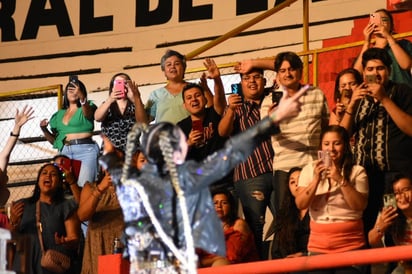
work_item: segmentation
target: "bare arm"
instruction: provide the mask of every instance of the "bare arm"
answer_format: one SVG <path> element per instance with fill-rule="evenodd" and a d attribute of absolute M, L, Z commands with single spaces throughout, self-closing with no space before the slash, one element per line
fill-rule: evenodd
<path fill-rule="evenodd" d="M 56 244 L 60 245 L 64 245 L 66 248 L 73 249 L 77 249 L 80 239 L 80 222 L 76 212 L 73 212 L 64 222 L 66 232 L 66 236 L 62 235 L 58 235 L 56 232 L 54 236 Z"/>
<path fill-rule="evenodd" d="M 11 153 L 17 142 L 18 138 L 18 136 L 20 133 L 21 128 L 25 123 L 33 118 L 33 109 L 30 107 L 25 106 L 22 110 L 23 111 L 16 110 L 15 119 L 15 123 L 11 133 L 14 136 L 9 136 L 9 137 L 4 148 L 3 149 L 0 153 L 0 172 L 5 172 L 6 168 L 7 168 L 10 156 Z"/>
<path fill-rule="evenodd" d="M 142 123 L 147 124 L 150 122 L 143 103 L 141 99 L 141 94 L 138 87 L 137 83 L 134 81 L 127 81 L 127 86 L 129 91 L 127 95 L 128 95 L 129 100 L 131 100 L 135 105 L 135 117 L 136 121 Z"/>
<path fill-rule="evenodd" d="M 364 28 L 363 32 L 364 36 L 364 43 L 360 52 L 353 66 L 354 69 L 358 70 L 361 74 L 363 73 L 362 58 L 363 53 L 370 47 L 371 37 L 372 34 L 374 29 L 374 24 L 370 23 L 368 23 L 368 25 Z"/>
<path fill-rule="evenodd" d="M 343 195 L 343 197 L 346 202 L 351 209 L 359 211 L 363 211 L 367 205 L 367 199 L 368 197 L 366 193 L 362 193 L 357 190 L 355 185 L 353 185 L 342 176 L 340 172 L 340 169 L 335 167 L 333 162 L 332 165 L 328 170 L 327 174 L 329 174 L 327 177 L 333 180 L 339 184 Z M 356 181 L 355 183 L 363 184 L 367 184 L 367 176 L 365 170 L 363 173 L 359 173 L 355 179 Z"/>
<path fill-rule="evenodd" d="M 96 121 L 101 122 L 105 119 L 108 113 L 108 111 L 112 103 L 114 103 L 116 99 L 114 97 L 114 92 L 112 92 L 109 96 L 96 110 L 94 114 L 94 117 Z"/>
<path fill-rule="evenodd" d="M 318 162 L 314 163 L 315 166 L 313 171 L 314 175 L 312 179 L 307 186 L 303 187 L 299 186 L 297 195 L 295 199 L 296 206 L 300 209 L 308 209 L 311 204 L 315 196 L 316 191 L 319 183 L 321 179 L 321 172 L 325 170 L 325 168 L 321 161 L 316 161 Z"/>
<path fill-rule="evenodd" d="M 378 26 L 374 32 L 382 36 L 382 39 L 386 39 L 387 44 L 389 45 L 392 51 L 395 58 L 401 69 L 406 70 L 410 70 L 412 66 L 412 56 L 411 56 L 398 44 L 394 38 L 387 30 L 384 26 Z"/>
<path fill-rule="evenodd" d="M 368 233 L 368 240 L 371 246 L 373 247 L 377 247 L 382 246 L 382 237 L 384 236 L 385 232 L 393 223 L 398 216 L 398 214 L 396 208 L 390 207 L 385 207 L 378 216 L 374 227 Z"/>
<path fill-rule="evenodd" d="M 87 221 L 95 214 L 97 206 L 100 200 L 101 196 L 108 188 L 111 183 L 111 178 L 107 171 L 101 183 L 93 189 L 90 183 L 85 184 L 81 192 L 80 198 L 80 202 L 77 214 L 81 222 L 82 221 Z"/>
<path fill-rule="evenodd" d="M 256 68 L 267 70 L 274 70 L 274 56 L 273 58 L 269 58 L 255 59 L 244 60 L 240 62 L 234 66 L 235 70 L 240 73 L 248 73 L 251 69 Z"/>
<path fill-rule="evenodd" d="M 226 105 L 226 100 L 224 88 L 223 83 L 220 76 L 220 72 L 219 69 L 213 59 L 207 58 L 204 62 L 204 64 L 208 71 L 208 75 L 207 77 L 214 80 L 214 88 L 213 105 L 215 110 L 219 115 L 223 115 L 225 109 L 227 104 Z"/>
<path fill-rule="evenodd" d="M 228 101 L 229 101 L 229 105 L 218 126 L 218 132 L 220 136 L 224 137 L 228 137 L 232 134 L 234 126 L 233 124 L 236 117 L 235 109 L 239 106 L 242 105 L 242 100 L 240 96 L 236 94 L 233 94 L 229 96 Z"/>
<path fill-rule="evenodd" d="M 340 124 L 343 127 L 347 130 L 350 136 L 352 136 L 354 132 L 353 131 L 353 120 L 355 113 L 357 104 L 358 104 L 360 100 L 364 98 L 368 93 L 366 88 L 364 84 L 362 84 L 354 88 L 352 96 L 347 108 L 343 114 Z"/>

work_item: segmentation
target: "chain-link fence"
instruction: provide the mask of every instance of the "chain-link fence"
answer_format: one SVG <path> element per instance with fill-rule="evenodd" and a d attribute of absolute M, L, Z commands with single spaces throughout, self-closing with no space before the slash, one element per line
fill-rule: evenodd
<path fill-rule="evenodd" d="M 0 128 L 2 129 L 0 133 L 0 149 L 3 148 L 14 125 L 14 116 L 17 109 L 21 110 L 26 105 L 31 107 L 35 110 L 34 118 L 25 124 L 22 128 L 19 139 L 11 155 L 8 170 L 9 181 L 8 186 L 11 193 L 9 201 L 14 201 L 31 195 L 38 171 L 41 165 L 51 160 L 57 153 L 50 143 L 46 141 L 39 126 L 41 119 L 49 119 L 57 111 L 62 100 L 62 88 L 60 84 L 52 87 L 40 88 L 6 94 L 0 94 Z M 220 68 L 226 95 L 231 92 L 231 84 L 240 82 L 239 74 L 234 71 L 232 65 L 227 65 Z M 186 73 L 186 80 L 198 82 L 205 69 L 197 69 Z M 272 85 L 274 73 L 268 70 L 265 74 L 268 86 Z M 208 84 L 213 93 L 213 81 L 208 79 Z M 99 131 L 100 126 L 97 122 L 94 130 Z M 107 90 L 101 93 L 106 94 Z"/>
<path fill-rule="evenodd" d="M 37 171 L 41 165 L 48 161 L 56 154 L 56 150 L 52 148 L 52 145 L 45 140 L 39 125 L 41 120 L 46 118 L 49 119 L 54 112 L 56 112 L 61 101 L 58 99 L 62 89 L 60 85 L 54 86 L 24 91 L 8 94 L 0 94 L 0 130 L 0 150 L 4 147 L 14 126 L 14 118 L 17 110 L 21 110 L 26 106 L 32 107 L 34 111 L 34 118 L 26 123 L 22 128 L 17 143 L 10 156 L 9 166 L 7 170 L 9 178 L 8 186 L 10 191 L 10 195 L 9 202 L 32 195 L 33 186 L 37 175 Z"/>

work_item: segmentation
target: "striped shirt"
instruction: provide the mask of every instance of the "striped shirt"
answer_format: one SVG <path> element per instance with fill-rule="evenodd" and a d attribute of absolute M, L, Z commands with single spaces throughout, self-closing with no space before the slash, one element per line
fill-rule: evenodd
<path fill-rule="evenodd" d="M 263 174 L 273 172 L 272 165 L 274 154 L 270 141 L 270 135 L 262 140 L 249 157 L 242 163 L 235 167 L 234 172 L 234 182 L 241 180 L 251 179 Z M 250 101 L 246 101 L 241 107 L 236 108 L 235 112 L 236 116 L 233 125 L 234 127 L 232 135 L 234 135 L 244 131 L 251 127 L 260 121 L 260 105 Z"/>
<path fill-rule="evenodd" d="M 288 120 L 282 121 L 279 125 L 281 133 L 272 136 L 272 146 L 276 155 L 273 164 L 273 170 L 281 170 L 287 172 L 293 167 L 302 167 L 314 160 L 317 160 L 317 153 L 320 143 L 320 136 L 323 126 L 327 126 L 329 121 L 329 111 L 326 98 L 321 89 L 315 88 L 300 98 L 302 105 L 301 111 L 298 116 Z M 261 110 L 261 118 L 268 116 L 268 110 L 272 103 L 271 94 L 263 99 Z"/>

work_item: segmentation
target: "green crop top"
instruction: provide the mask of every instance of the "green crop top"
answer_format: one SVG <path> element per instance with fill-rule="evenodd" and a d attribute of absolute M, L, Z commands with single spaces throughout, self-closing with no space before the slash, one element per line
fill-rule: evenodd
<path fill-rule="evenodd" d="M 64 145 L 64 141 L 66 137 L 66 134 L 75 133 L 92 133 L 94 129 L 94 120 L 90 120 L 85 117 L 81 108 L 79 108 L 72 117 L 66 126 L 63 122 L 63 117 L 66 111 L 66 109 L 59 110 L 51 117 L 50 122 L 50 127 L 52 132 L 56 134 L 55 140 L 53 144 L 53 147 L 61 151 Z M 89 102 L 91 106 L 96 107 L 93 103 Z"/>

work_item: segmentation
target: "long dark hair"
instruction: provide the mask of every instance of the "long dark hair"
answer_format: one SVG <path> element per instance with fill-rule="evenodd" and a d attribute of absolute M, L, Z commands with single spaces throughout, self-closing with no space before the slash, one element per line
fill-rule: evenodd
<path fill-rule="evenodd" d="M 233 196 L 230 191 L 226 190 L 227 189 L 219 188 L 221 189 L 216 189 L 212 191 L 212 197 L 216 196 L 214 195 L 222 194 L 226 196 L 230 209 L 229 213 L 227 217 L 228 224 L 231 226 L 233 226 L 235 222 L 238 218 L 237 211 L 237 204 Z"/>
<path fill-rule="evenodd" d="M 351 174 L 354 163 L 353 162 L 353 157 L 351 148 L 350 143 L 350 138 L 348 133 L 346 129 L 341 126 L 337 125 L 329 125 L 322 131 L 320 141 L 320 148 L 321 148 L 324 135 L 327 133 L 333 132 L 338 134 L 342 139 L 344 146 L 343 156 L 340 163 L 343 169 L 343 176 L 346 181 L 350 181 L 350 174 Z"/>
<path fill-rule="evenodd" d="M 30 202 L 34 203 L 38 201 L 40 197 L 40 194 L 39 179 L 44 168 L 48 166 L 52 166 L 57 172 L 59 179 L 60 184 L 58 186 L 53 196 L 53 202 L 60 202 L 64 200 L 64 196 L 63 181 L 64 179 L 63 174 L 59 167 L 51 163 L 48 163 L 39 168 L 37 178 L 34 190 L 33 189 L 33 194 L 29 199 Z"/>
<path fill-rule="evenodd" d="M 113 86 L 114 86 L 114 82 L 115 78 L 119 76 L 123 76 L 128 80 L 130 81 L 131 79 L 129 75 L 125 73 L 118 73 L 114 75 L 113 75 L 110 81 L 109 86 L 109 94 L 113 93 L 112 92 Z"/>
<path fill-rule="evenodd" d="M 290 177 L 294 172 L 303 170 L 302 168 L 294 167 L 288 173 L 287 179 L 288 187 L 286 187 L 283 196 L 283 201 L 280 210 L 276 214 L 273 221 L 271 231 L 275 236 L 272 250 L 271 251 L 273 258 L 282 258 L 290 254 L 300 251 L 299 248 L 296 237 L 297 237 L 296 232 L 298 229 L 300 221 L 300 211 L 297 207 L 295 202 L 295 198 L 292 194 L 289 188 L 289 181 Z M 270 235 L 265 236 L 269 237 Z"/>
<path fill-rule="evenodd" d="M 63 109 L 67 109 L 68 108 L 70 104 L 67 98 L 67 95 L 68 87 L 72 85 L 69 81 L 64 90 L 63 97 Z M 86 87 L 82 81 L 78 80 L 75 83 L 79 85 L 80 91 L 84 96 L 86 99 L 87 97 L 87 91 Z M 77 105 L 79 108 L 81 107 L 80 100 L 79 98 L 77 101 Z"/>

